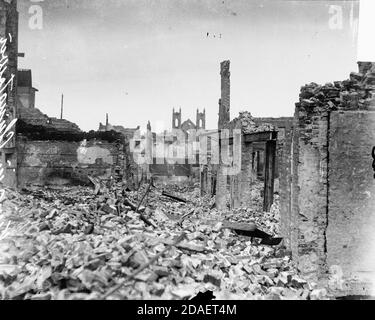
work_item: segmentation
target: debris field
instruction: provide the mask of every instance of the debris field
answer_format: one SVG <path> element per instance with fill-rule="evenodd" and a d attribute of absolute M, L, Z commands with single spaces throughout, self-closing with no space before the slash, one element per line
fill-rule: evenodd
<path fill-rule="evenodd" d="M 261 245 L 257 239 L 237 234 L 230 226 L 256 223 L 261 230 L 277 236 L 279 219 L 278 196 L 269 214 L 261 211 L 261 199 L 257 208 L 220 212 L 214 208 L 214 199 L 199 196 L 199 184 L 176 185 L 144 184 L 137 190 L 131 191 L 121 184 L 104 184 L 92 178 L 93 187 L 80 187 L 28 188 L 17 192 L 8 188 L 1 201 L 2 213 L 0 224 L 0 298 L 5 299 L 56 300 L 97 299 L 192 299 L 200 293 L 212 292 L 215 299 L 328 299 L 327 291 L 304 279 L 300 276 L 291 259 L 290 254 L 282 245 L 274 246 Z"/>

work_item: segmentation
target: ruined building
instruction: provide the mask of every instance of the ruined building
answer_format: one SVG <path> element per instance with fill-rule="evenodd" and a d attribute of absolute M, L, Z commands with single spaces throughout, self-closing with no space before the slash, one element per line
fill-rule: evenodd
<path fill-rule="evenodd" d="M 116 166 L 115 171 L 118 175 L 121 172 L 123 172 L 125 180 L 134 185 L 138 185 L 142 178 L 142 168 L 135 163 L 134 158 L 132 152 L 132 148 L 131 144 L 136 132 L 140 130 L 140 126 L 133 128 L 126 128 L 122 126 L 118 125 L 113 125 L 109 123 L 109 118 L 107 113 L 106 115 L 106 120 L 105 124 L 100 123 L 98 131 L 101 132 L 109 132 L 114 131 L 122 136 L 124 145 L 123 146 L 124 150 L 123 157 L 124 158 L 122 163 L 125 167 L 123 168 L 119 165 Z"/>
<path fill-rule="evenodd" d="M 181 108 L 180 108 L 178 113 L 173 107 L 172 116 L 172 129 L 181 129 L 186 132 L 191 129 L 193 129 L 197 130 L 201 129 L 205 130 L 206 128 L 206 114 L 205 109 L 201 113 L 198 108 L 197 110 L 196 115 L 196 120 L 195 125 L 192 120 L 188 119 L 186 121 L 182 122 L 182 117 Z"/>
<path fill-rule="evenodd" d="M 374 215 L 375 199 L 375 183 L 372 171 L 372 149 L 375 144 L 375 63 L 359 62 L 359 73 L 350 73 L 350 79 L 327 84 L 323 86 L 313 83 L 303 86 L 300 93 L 300 101 L 296 104 L 295 125 L 286 150 L 290 155 L 287 171 L 291 175 L 286 179 L 285 192 L 281 200 L 281 219 L 283 234 L 286 238 L 286 244 L 292 251 L 294 259 L 298 264 L 300 270 L 313 278 L 323 281 L 334 274 L 343 280 L 333 285 L 338 295 L 361 295 L 372 294 L 375 277 L 375 219 Z"/>
<path fill-rule="evenodd" d="M 190 129 L 203 129 L 201 135 L 207 138 L 207 162 L 191 166 L 189 159 L 197 156 L 196 152 L 187 152 L 181 165 L 172 167 L 152 151 L 152 163 L 148 172 L 165 177 L 170 181 L 170 176 L 190 176 L 197 167 L 200 171 L 202 194 L 216 195 L 216 207 L 224 211 L 231 208 L 251 207 L 252 190 L 259 183 L 263 184 L 263 211 L 271 210 L 275 188 L 275 181 L 279 181 L 281 227 L 284 244 L 304 275 L 319 282 L 327 282 L 337 295 L 360 295 L 373 294 L 375 279 L 375 218 L 373 212 L 375 204 L 375 184 L 372 168 L 372 153 L 375 143 L 375 62 L 358 62 L 359 70 L 350 74 L 350 79 L 322 85 L 312 83 L 302 87 L 299 101 L 296 105 L 294 117 L 276 118 L 255 118 L 247 111 L 241 112 L 238 117 L 230 119 L 230 61 L 223 61 L 220 66 L 221 84 L 221 97 L 219 101 L 218 130 L 206 131 L 205 113 L 198 110 L 195 124 L 190 119 L 182 123 L 181 112 L 173 111 L 172 130 L 180 129 L 188 135 Z M 140 167 L 133 162 L 129 144 L 137 130 L 110 125 L 107 117 L 106 125 L 100 124 L 99 131 L 84 132 L 75 124 L 65 119 L 57 119 L 44 114 L 37 108 L 31 70 L 17 70 L 18 44 L 18 15 L 15 1 L 0 0 L 0 33 L 3 55 L 2 72 L 4 83 L 14 81 L 6 90 L 6 104 L 1 112 L 3 129 L 18 117 L 14 130 L 16 134 L 0 150 L 1 165 L 4 170 L 3 184 L 10 186 L 44 185 L 53 184 L 65 185 L 89 183 L 89 175 L 105 180 L 118 179 L 130 180 L 139 178 Z M 175 141 L 173 136 L 163 142 L 163 156 Z M 156 148 L 156 135 L 152 135 L 150 150 Z M 219 158 L 214 160 L 216 151 L 228 150 L 228 154 L 219 152 Z M 337 281 L 331 281 L 333 275 Z"/>
<path fill-rule="evenodd" d="M 1 144 L 7 141 L 4 130 L 17 116 L 17 88 L 16 84 L 17 80 L 18 39 L 18 23 L 17 0 L 8 1 L 0 0 L 0 31 L 2 58 L 2 84 L 10 83 L 7 87 L 2 86 L 3 91 L 1 95 L 6 95 L 5 103 L 1 107 L 1 124 L 2 128 L 1 133 L 2 139 Z M 12 186 L 16 185 L 17 175 L 17 165 L 16 142 L 14 135 L 7 144 L 0 149 L 0 155 L 1 167 L 4 171 L 4 177 L 1 183 Z"/>
<path fill-rule="evenodd" d="M 227 135 L 220 135 L 219 146 L 221 151 L 229 145 L 229 162 L 220 156 L 219 166 L 207 165 L 201 167 L 201 182 L 202 194 L 213 193 L 208 174 L 216 177 L 216 206 L 222 210 L 244 206 L 251 207 L 251 191 L 257 178 L 264 180 L 264 211 L 269 210 L 277 176 L 279 181 L 281 228 L 285 243 L 298 267 L 305 276 L 327 285 L 337 295 L 373 295 L 375 279 L 375 219 L 373 213 L 375 205 L 375 184 L 372 169 L 373 160 L 372 153 L 375 143 L 375 63 L 359 62 L 359 71 L 351 73 L 348 80 L 329 83 L 323 86 L 313 83 L 302 87 L 294 117 L 276 118 L 253 118 L 249 112 L 241 112 L 238 118 L 230 120 L 230 61 L 224 61 L 221 65 L 221 94 L 218 125 L 219 133 L 227 131 Z M 234 148 L 235 129 L 239 130 L 241 138 L 240 152 Z M 236 153 L 240 153 L 238 171 L 230 172 L 236 162 Z"/>
<path fill-rule="evenodd" d="M 212 164 L 202 166 L 201 171 L 201 184 L 202 194 L 213 193 L 212 185 L 216 185 L 216 205 L 218 209 L 223 210 L 229 208 L 248 207 L 251 203 L 251 195 L 252 187 L 257 181 L 259 177 L 263 179 L 264 183 L 264 210 L 268 211 L 273 203 L 274 183 L 277 164 L 282 159 L 282 144 L 278 143 L 277 136 L 279 128 L 271 124 L 252 117 L 249 112 L 241 112 L 239 116 L 231 121 L 230 118 L 230 61 L 223 61 L 220 66 L 221 84 L 221 97 L 219 101 L 219 115 L 218 126 L 219 148 L 220 153 L 218 165 Z M 289 127 L 288 119 L 284 120 L 275 118 L 270 121 L 281 126 Z M 237 147 L 235 142 L 235 128 L 240 134 Z M 228 159 L 223 159 L 227 148 L 230 153 Z M 237 168 L 233 167 L 236 162 Z M 279 154 L 278 158 L 275 154 Z"/>
<path fill-rule="evenodd" d="M 32 70 L 17 70 L 18 46 L 18 22 L 17 1 L 6 1 L 0 0 L 0 33 L 3 56 L 2 72 L 4 83 L 9 83 L 6 89 L 6 103 L 1 113 L 3 128 L 17 119 L 16 125 L 11 128 L 14 133 L 12 138 L 0 151 L 1 166 L 4 170 L 4 177 L 0 183 L 12 187 L 30 185 L 89 183 L 88 176 L 96 176 L 107 179 L 126 176 L 126 155 L 125 140 L 123 136 L 115 131 L 101 132 L 84 132 L 75 124 L 67 120 L 50 117 L 42 113 L 36 106 L 35 94 L 37 90 L 32 85 Z M 2 135 L 4 141 L 6 136 Z"/>
<path fill-rule="evenodd" d="M 173 109 L 172 114 L 172 130 L 157 134 L 153 132 L 150 150 L 152 154 L 152 164 L 149 165 L 149 172 L 156 178 L 160 180 L 180 182 L 192 179 L 198 179 L 199 175 L 198 150 L 196 143 L 199 134 L 206 132 L 206 111 L 201 112 L 197 109 L 196 116 L 196 121 L 195 125 L 189 118 L 182 123 L 182 113 L 180 108 L 178 112 Z M 179 141 L 176 140 L 179 136 Z M 151 125 L 149 129 L 151 132 Z"/>

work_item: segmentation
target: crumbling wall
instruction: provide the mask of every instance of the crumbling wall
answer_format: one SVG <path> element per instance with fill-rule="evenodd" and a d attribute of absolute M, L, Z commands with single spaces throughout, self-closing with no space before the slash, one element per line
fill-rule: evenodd
<path fill-rule="evenodd" d="M 330 288 L 337 294 L 371 294 L 370 288 L 375 279 L 375 232 L 375 218 L 373 217 L 375 186 L 373 178 L 371 153 L 375 138 L 375 101 L 373 93 L 375 89 L 375 64 L 359 62 L 359 73 L 350 73 L 350 80 L 338 81 L 321 86 L 314 82 L 301 88 L 300 101 L 296 105 L 295 124 L 292 134 L 292 142 L 290 150 L 291 164 L 285 174 L 291 169 L 291 180 L 287 185 L 281 207 L 281 223 L 287 246 L 292 250 L 293 256 L 302 272 L 318 280 L 325 281 L 333 273 L 342 279 Z"/>
<path fill-rule="evenodd" d="M 111 177 L 120 180 L 127 176 L 129 169 L 129 155 L 127 151 L 125 137 L 120 133 L 114 131 L 98 132 L 93 131 L 87 132 L 81 131 L 75 123 L 62 119 L 49 118 L 37 109 L 28 109 L 21 107 L 19 109 L 21 117 L 17 123 L 16 127 L 18 138 L 17 144 L 18 160 L 18 186 L 33 184 L 43 185 L 48 184 L 84 184 L 89 183 L 88 175 L 107 179 Z"/>
<path fill-rule="evenodd" d="M 19 186 L 32 185 L 78 184 L 89 183 L 88 176 L 99 177 L 106 180 L 115 174 L 114 169 L 122 152 L 121 145 L 104 141 L 95 140 L 78 142 L 70 141 L 31 141 L 24 138 L 20 138 L 18 144 L 18 172 Z"/>
<path fill-rule="evenodd" d="M 109 141 L 107 136 L 111 136 L 116 133 L 121 135 L 121 139 L 124 146 L 123 160 L 125 164 L 125 178 L 129 185 L 133 184 L 133 186 L 138 185 L 142 178 L 143 171 L 141 166 L 136 163 L 132 151 L 135 135 L 135 133 L 140 129 L 139 125 L 137 128 L 126 128 L 122 126 L 118 125 L 112 125 L 108 123 L 108 117 L 105 125 L 100 123 L 98 132 L 104 134 L 107 138 L 104 140 Z M 123 168 L 117 168 L 118 170 Z M 117 140 L 119 135 L 117 135 Z"/>
<path fill-rule="evenodd" d="M 327 166 L 328 154 L 328 119 L 329 115 L 328 111 L 319 109 L 319 106 L 307 106 L 303 104 L 298 107 L 297 115 L 298 121 L 296 140 L 296 151 L 293 156 L 294 173 L 292 177 L 293 190 L 292 197 L 292 206 L 291 219 L 299 221 L 292 226 L 291 235 L 292 243 L 298 243 L 298 247 L 292 247 L 294 257 L 297 257 L 300 270 L 307 275 L 314 276 L 323 272 L 326 270 L 326 258 L 325 254 L 326 246 L 326 240 L 325 235 L 327 223 L 327 198 L 328 192 L 327 188 L 328 176 Z"/>
<path fill-rule="evenodd" d="M 250 207 L 253 199 L 252 192 L 253 186 L 257 179 L 257 175 L 255 163 L 256 159 L 254 156 L 254 144 L 262 144 L 265 151 L 267 141 L 276 137 L 275 127 L 270 124 L 264 123 L 258 126 L 251 115 L 249 111 L 240 112 L 238 117 L 227 123 L 224 127 L 228 134 L 228 138 L 224 139 L 220 138 L 221 149 L 228 148 L 232 158 L 232 165 L 219 165 L 222 172 L 220 176 L 222 187 L 217 189 L 217 198 L 222 206 L 224 210 L 229 199 L 230 208 L 246 207 Z M 240 148 L 237 150 L 234 144 L 234 130 L 238 130 L 241 135 Z M 233 154 L 238 152 L 241 154 L 239 167 L 234 167 L 237 160 Z M 255 134 L 259 134 L 258 138 L 250 139 L 252 141 L 247 141 L 248 137 Z M 270 179 L 273 183 L 274 176 L 272 171 Z M 261 138 L 262 134 L 265 137 Z"/>
<path fill-rule="evenodd" d="M 31 135 L 33 131 L 40 132 L 42 130 L 32 130 L 28 126 L 44 127 L 46 131 L 56 131 L 68 133 L 77 133 L 82 132 L 76 124 L 69 121 L 65 119 L 60 119 L 48 117 L 47 115 L 42 113 L 38 108 L 28 108 L 18 105 L 17 111 L 18 115 L 19 122 L 18 126 L 22 133 Z"/>

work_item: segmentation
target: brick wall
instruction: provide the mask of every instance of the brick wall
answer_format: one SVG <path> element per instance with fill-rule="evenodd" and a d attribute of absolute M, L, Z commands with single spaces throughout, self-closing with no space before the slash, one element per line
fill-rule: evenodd
<path fill-rule="evenodd" d="M 299 269 L 306 275 L 318 280 L 326 281 L 333 269 L 343 271 L 344 284 L 331 288 L 337 295 L 352 294 L 374 294 L 370 290 L 375 280 L 375 220 L 373 213 L 375 202 L 375 183 L 371 165 L 372 161 L 371 152 L 375 142 L 375 102 L 373 94 L 375 87 L 375 68 L 373 63 L 359 63 L 359 73 L 350 73 L 350 79 L 320 86 L 314 82 L 301 88 L 300 101 L 296 104 L 295 121 L 291 139 L 287 136 L 284 158 L 286 163 L 290 160 L 290 164 L 283 168 L 280 180 L 282 193 L 281 210 L 281 227 L 287 247 L 292 250 L 293 257 L 298 264 Z"/>
<path fill-rule="evenodd" d="M 325 234 L 327 223 L 327 159 L 328 152 L 327 148 L 328 112 L 323 112 L 318 108 L 312 108 L 306 109 L 301 106 L 298 110 L 298 132 L 297 143 L 293 162 L 297 167 L 292 178 L 292 183 L 295 184 L 295 191 L 292 195 L 292 215 L 298 222 L 291 231 L 292 232 L 291 239 L 297 239 L 298 247 L 293 249 L 293 255 L 298 258 L 299 269 L 306 274 L 314 277 L 318 274 L 325 272 L 326 268 L 325 244 Z"/>

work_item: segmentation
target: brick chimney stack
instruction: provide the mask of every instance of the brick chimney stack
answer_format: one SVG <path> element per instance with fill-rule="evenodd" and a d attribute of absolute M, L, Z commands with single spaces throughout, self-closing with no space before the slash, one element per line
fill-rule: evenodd
<path fill-rule="evenodd" d="M 219 117 L 218 128 L 221 129 L 225 126 L 224 125 L 230 121 L 230 62 L 231 61 L 228 60 L 221 62 L 221 73 L 220 71 L 221 79 L 221 98 L 219 102 Z"/>

